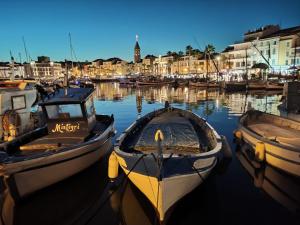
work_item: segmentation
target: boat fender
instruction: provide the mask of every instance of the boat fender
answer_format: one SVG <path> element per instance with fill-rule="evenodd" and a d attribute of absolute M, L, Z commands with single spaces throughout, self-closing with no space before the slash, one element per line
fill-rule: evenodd
<path fill-rule="evenodd" d="M 225 136 L 221 136 L 222 142 L 222 149 L 221 149 L 223 153 L 223 156 L 228 159 L 231 159 L 232 157 L 232 151 L 230 146 Z"/>
<path fill-rule="evenodd" d="M 118 177 L 118 171 L 119 165 L 117 157 L 115 153 L 116 152 L 112 152 L 109 158 L 108 171 L 108 176 L 111 180 L 112 182 L 113 180 L 114 179 Z"/>
<path fill-rule="evenodd" d="M 242 132 L 240 130 L 236 130 L 234 133 L 234 136 L 239 139 L 242 139 Z"/>
<path fill-rule="evenodd" d="M 255 148 L 255 156 L 258 161 L 264 161 L 265 159 L 265 146 L 263 142 L 257 142 Z"/>

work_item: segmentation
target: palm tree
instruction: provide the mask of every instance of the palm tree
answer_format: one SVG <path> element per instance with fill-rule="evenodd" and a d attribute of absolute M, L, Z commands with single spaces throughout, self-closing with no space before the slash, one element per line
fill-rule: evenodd
<path fill-rule="evenodd" d="M 186 55 L 191 55 L 193 49 L 191 45 L 187 45 L 189 46 L 186 46 Z"/>
<path fill-rule="evenodd" d="M 183 56 L 184 53 L 181 51 L 179 51 L 178 54 L 180 57 Z"/>
<path fill-rule="evenodd" d="M 207 54 L 211 55 L 211 54 L 215 53 L 215 47 L 213 45 L 209 44 L 204 48 L 206 49 L 203 51 Z"/>
<path fill-rule="evenodd" d="M 209 44 L 205 47 L 205 48 L 204 52 L 206 61 L 206 79 L 208 83 L 208 63 L 209 61 L 207 60 L 211 60 L 211 53 L 212 55 L 215 51 L 215 47 L 213 45 Z"/>
<path fill-rule="evenodd" d="M 202 52 L 198 49 L 193 49 L 192 51 L 192 55 L 198 57 L 199 57 L 204 53 Z"/>
<path fill-rule="evenodd" d="M 167 56 L 172 56 L 172 52 L 170 51 L 168 51 L 167 54 Z"/>

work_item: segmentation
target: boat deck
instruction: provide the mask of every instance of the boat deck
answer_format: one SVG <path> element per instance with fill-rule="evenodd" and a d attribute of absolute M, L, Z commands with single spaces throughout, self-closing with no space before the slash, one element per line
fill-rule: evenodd
<path fill-rule="evenodd" d="M 300 149 L 300 131 L 286 127 L 280 127 L 273 124 L 260 122 L 261 123 L 255 123 L 248 126 L 251 130 L 263 137 L 277 142 L 281 144 L 291 146 L 291 147 L 295 147 Z"/>
<path fill-rule="evenodd" d="M 50 151 L 57 151 L 63 148 L 65 148 L 77 145 L 82 143 L 92 138 L 96 135 L 98 135 L 102 133 L 107 129 L 108 125 L 105 123 L 101 122 L 97 122 L 94 128 L 90 133 L 90 135 L 86 136 L 75 137 L 73 136 L 62 136 L 50 134 L 48 134 L 37 139 L 24 145 L 20 146 L 20 150 L 22 150 L 18 153 L 19 157 L 21 155 L 29 155 L 33 153 L 35 153 L 39 151 L 41 152 Z"/>

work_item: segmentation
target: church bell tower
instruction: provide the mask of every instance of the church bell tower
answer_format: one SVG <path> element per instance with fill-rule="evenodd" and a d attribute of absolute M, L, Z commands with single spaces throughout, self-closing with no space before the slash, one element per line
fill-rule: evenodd
<path fill-rule="evenodd" d="M 138 41 L 138 35 L 136 35 L 136 41 L 134 49 L 134 63 L 137 63 L 141 61 L 140 48 Z"/>

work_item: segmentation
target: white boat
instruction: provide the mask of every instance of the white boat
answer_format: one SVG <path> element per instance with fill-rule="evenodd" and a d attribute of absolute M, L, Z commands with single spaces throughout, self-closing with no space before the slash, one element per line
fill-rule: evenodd
<path fill-rule="evenodd" d="M 22 135 L 34 129 L 34 123 L 31 112 L 33 104 L 37 101 L 37 92 L 35 88 L 34 89 L 35 82 L 29 81 L 17 80 L 19 81 L 4 81 L 0 82 L 0 118 L 1 116 L 0 125 L 0 148 L 6 148 L 7 143 L 13 140 L 17 137 Z"/>
<path fill-rule="evenodd" d="M 114 134 L 114 116 L 96 115 L 92 98 L 93 89 L 89 88 L 66 88 L 57 90 L 51 97 L 49 97 L 39 104 L 43 111 L 47 123 L 46 127 L 39 128 L 23 136 L 15 138 L 16 142 L 7 146 L 7 149 L 0 152 L 0 175 L 4 177 L 5 184 L 10 189 L 12 196 L 16 199 L 22 198 L 50 185 L 56 183 L 73 175 L 85 169 L 110 152 L 112 148 L 112 143 L 111 139 Z"/>
<path fill-rule="evenodd" d="M 222 139 L 218 134 L 206 121 L 195 114 L 189 111 L 173 108 L 165 108 L 148 114 L 134 122 L 117 140 L 114 153 L 111 156 L 111 162 L 115 157 L 124 172 L 138 189 L 148 198 L 156 210 L 160 221 L 164 221 L 167 212 L 175 203 L 202 183 L 211 172 L 217 163 L 218 156 L 222 148 Z"/>

